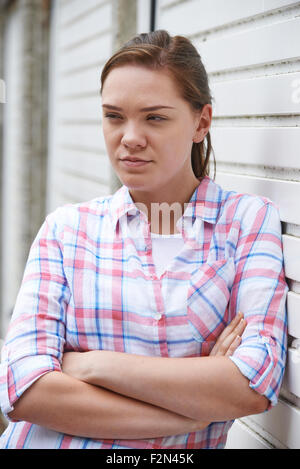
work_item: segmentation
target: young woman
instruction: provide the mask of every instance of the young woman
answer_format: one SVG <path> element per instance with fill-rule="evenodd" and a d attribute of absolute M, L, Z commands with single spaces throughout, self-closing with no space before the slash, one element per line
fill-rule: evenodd
<path fill-rule="evenodd" d="M 1 405 L 10 422 L 0 441 L 3 448 L 224 448 L 229 428 L 235 418 L 264 411 L 276 404 L 284 369 L 286 350 L 286 327 L 285 300 L 287 289 L 283 267 L 280 220 L 277 208 L 269 199 L 224 190 L 209 177 L 209 163 L 211 148 L 209 131 L 212 117 L 211 99 L 206 73 L 198 53 L 186 38 L 169 36 L 164 30 L 138 36 L 128 43 L 107 62 L 102 73 L 103 130 L 110 162 L 124 185 L 115 194 L 79 204 L 60 207 L 47 217 L 32 246 L 3 352 L 1 371 Z"/>

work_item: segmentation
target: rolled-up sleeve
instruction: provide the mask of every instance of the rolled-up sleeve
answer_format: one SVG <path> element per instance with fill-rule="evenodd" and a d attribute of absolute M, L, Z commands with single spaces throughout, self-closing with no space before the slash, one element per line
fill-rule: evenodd
<path fill-rule="evenodd" d="M 229 306 L 232 316 L 240 310 L 244 315 L 247 325 L 242 337 L 242 342 L 230 358 L 249 380 L 249 386 L 268 398 L 270 402 L 267 410 L 276 405 L 284 372 L 285 366 L 287 343 L 287 329 L 286 298 L 288 287 L 285 279 L 280 218 L 278 209 L 275 204 L 267 199 L 256 199 L 259 203 L 250 204 L 240 220 L 240 235 L 235 255 L 236 273 L 232 288 Z"/>
<path fill-rule="evenodd" d="M 8 413 L 13 410 L 14 404 L 26 390 L 39 378 L 46 373 L 52 371 L 61 371 L 61 362 L 65 340 L 65 314 L 70 295 L 69 289 L 64 273 L 62 247 L 56 221 L 58 209 L 47 217 L 39 231 L 31 247 L 25 269 L 23 278 L 1 355 L 0 376 L 0 399 L 2 413 L 9 419 Z"/>

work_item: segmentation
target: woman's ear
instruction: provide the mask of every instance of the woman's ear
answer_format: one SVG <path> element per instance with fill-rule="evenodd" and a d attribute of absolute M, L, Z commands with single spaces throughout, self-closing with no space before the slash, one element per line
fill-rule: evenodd
<path fill-rule="evenodd" d="M 196 124 L 196 128 L 193 140 L 194 143 L 198 143 L 202 142 L 209 131 L 211 125 L 212 117 L 212 108 L 211 104 L 205 104 L 202 109 L 201 112 L 197 113 Z"/>

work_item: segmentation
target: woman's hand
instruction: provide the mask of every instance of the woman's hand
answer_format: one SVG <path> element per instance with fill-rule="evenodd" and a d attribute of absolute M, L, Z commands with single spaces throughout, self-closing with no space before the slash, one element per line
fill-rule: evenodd
<path fill-rule="evenodd" d="M 241 341 L 241 336 L 244 331 L 247 324 L 245 318 L 244 320 L 243 315 L 240 311 L 229 325 L 224 329 L 218 338 L 216 343 L 211 351 L 210 356 L 231 356 L 239 345 Z"/>
<path fill-rule="evenodd" d="M 239 312 L 229 325 L 223 330 L 212 350 L 209 356 L 228 356 L 232 355 L 241 342 L 241 336 L 245 328 L 247 323 L 243 318 L 243 313 Z M 200 430 L 208 426 L 212 422 L 204 422 L 200 421 L 198 430 Z"/>

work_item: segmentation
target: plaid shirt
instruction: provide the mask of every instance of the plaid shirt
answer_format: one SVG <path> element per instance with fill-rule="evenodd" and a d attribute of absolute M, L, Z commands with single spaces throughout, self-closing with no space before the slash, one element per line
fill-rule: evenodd
<path fill-rule="evenodd" d="M 208 355 L 221 332 L 240 310 L 248 321 L 241 343 L 231 358 L 240 370 L 249 380 L 249 385 L 270 400 L 270 407 L 276 404 L 284 371 L 287 341 L 287 330 L 285 300 L 288 288 L 284 276 L 280 220 L 277 207 L 267 198 L 224 190 L 209 177 L 205 177 L 197 188 L 177 225 L 183 235 L 184 247 L 161 276 L 157 278 L 151 250 L 151 238 L 146 216 L 133 202 L 125 185 L 113 195 L 95 199 L 86 203 L 64 205 L 48 215 L 32 245 L 2 355 L 0 382 L 2 412 L 6 414 L 13 409 L 14 403 L 33 382 L 49 371 L 60 369 L 64 350 L 84 351 L 99 349 L 162 357 L 199 357 Z M 10 422 L 0 441 L 0 448 L 224 448 L 232 421 L 214 422 L 204 429 L 195 433 L 143 440 L 96 440 L 66 435 L 26 422 Z M 130 227 L 134 226 L 136 237 Z"/>

